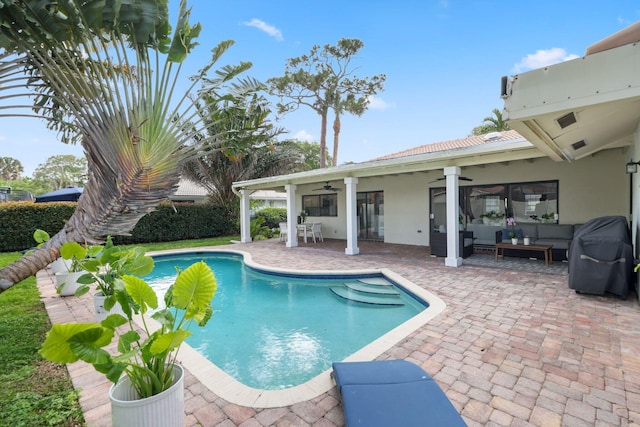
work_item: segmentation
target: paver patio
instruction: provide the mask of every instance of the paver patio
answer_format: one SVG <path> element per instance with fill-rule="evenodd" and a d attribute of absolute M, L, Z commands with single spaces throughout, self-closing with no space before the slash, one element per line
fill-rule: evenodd
<path fill-rule="evenodd" d="M 296 248 L 288 248 L 276 238 L 266 241 L 233 245 L 228 248 L 251 252 L 254 261 L 269 266 L 304 270 L 388 268 L 442 298 L 448 306 L 444 312 L 379 357 L 379 359 L 402 358 L 416 362 L 435 379 L 470 426 L 640 426 L 640 305 L 634 292 L 625 301 L 613 296 L 580 296 L 567 287 L 568 276 L 561 265 L 546 272 L 543 261 L 505 260 L 496 265 L 484 260 L 494 255 L 482 255 L 458 268 L 444 267 L 444 258 L 432 258 L 425 247 L 362 242 L 358 256 L 344 256 L 345 242 L 327 239 L 322 243 L 302 243 Z M 313 400 L 283 408 L 255 409 L 228 403 L 211 392 L 187 372 L 185 383 L 186 426 L 343 426 L 340 398 L 335 388 Z M 107 392 L 110 384 L 89 365 L 79 362 L 68 367 L 75 387 L 81 389 L 81 403 L 89 427 L 111 426 L 110 407 Z M 91 297 L 58 297 L 48 272 L 38 272 L 38 284 L 52 322 L 93 321 L 94 317 Z M 540 272 L 534 271 L 531 263 L 541 263 Z"/>

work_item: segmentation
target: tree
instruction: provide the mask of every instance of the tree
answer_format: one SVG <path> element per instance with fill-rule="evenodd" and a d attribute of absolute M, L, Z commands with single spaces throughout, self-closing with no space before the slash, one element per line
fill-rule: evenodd
<path fill-rule="evenodd" d="M 168 18 L 168 0 L 142 0 L 90 2 L 79 0 L 4 0 L 0 12 L 0 91 L 10 91 L 0 101 L 11 98 L 14 102 L 10 106 L 0 107 L 1 116 L 29 116 L 43 118 L 49 128 L 58 132 L 63 142 L 80 142 L 88 162 L 88 179 L 76 211 L 62 229 L 41 247 L 0 270 L 0 290 L 4 290 L 41 269 L 58 257 L 60 245 L 68 241 L 92 244 L 102 242 L 108 235 L 128 234 L 139 220 L 176 190 L 183 163 L 214 139 L 208 138 L 193 143 L 192 136 L 202 130 L 203 122 L 190 119 L 197 116 L 191 97 L 201 93 L 215 93 L 220 85 L 233 81 L 238 75 L 251 67 L 250 63 L 222 67 L 211 80 L 206 75 L 233 42 L 223 41 L 213 49 L 210 61 L 194 76 L 183 94 L 174 98 L 174 90 L 179 79 L 182 63 L 195 46 L 201 27 L 189 23 L 190 13 L 185 0 L 180 3 L 175 33 L 171 34 Z M 233 89 L 243 89 L 246 82 L 240 81 Z M 16 106 L 15 98 L 23 100 L 24 104 Z"/>
<path fill-rule="evenodd" d="M 39 165 L 35 170 L 33 174 L 34 180 L 45 182 L 50 186 L 51 190 L 56 190 L 71 186 L 83 186 L 87 176 L 87 162 L 85 158 L 78 158 L 73 155 L 56 155 L 48 158 L 45 163 Z"/>
<path fill-rule="evenodd" d="M 293 146 L 293 147 L 301 153 L 303 163 L 298 167 L 290 172 L 301 172 L 320 168 L 320 144 L 316 142 L 311 142 L 296 140 L 286 140 L 281 143 Z M 332 157 L 327 154 L 327 162 L 331 162 Z"/>
<path fill-rule="evenodd" d="M 301 154 L 294 146 L 276 142 L 275 137 L 283 131 L 272 126 L 267 119 L 270 111 L 267 101 L 253 90 L 233 100 L 221 99 L 218 103 L 206 97 L 197 105 L 206 105 L 198 109 L 206 128 L 206 134 L 216 135 L 218 144 L 214 147 L 208 147 L 200 150 L 198 156 L 185 163 L 183 170 L 183 177 L 200 184 L 208 190 L 211 200 L 218 205 L 235 209 L 237 198 L 232 189 L 233 182 L 290 173 L 301 163 Z M 203 135 L 196 135 L 195 139 L 201 139 Z"/>
<path fill-rule="evenodd" d="M 499 132 L 503 131 L 510 130 L 510 128 L 507 123 L 503 120 L 501 111 L 498 109 L 493 109 L 492 112 L 495 116 L 488 116 L 483 119 L 483 124 L 472 129 L 472 135 L 481 135 L 486 134 L 492 132 Z"/>
<path fill-rule="evenodd" d="M 24 168 L 20 161 L 16 159 L 9 157 L 0 157 L 0 180 L 16 180 L 20 179 L 22 172 L 24 172 Z"/>
<path fill-rule="evenodd" d="M 279 97 L 281 101 L 278 105 L 279 114 L 295 111 L 300 105 L 309 106 L 321 116 L 320 167 L 326 167 L 326 147 L 327 119 L 329 108 L 335 111 L 334 128 L 333 166 L 337 165 L 339 135 L 341 128 L 340 117 L 346 112 L 360 116 L 366 111 L 371 96 L 382 90 L 386 76 L 382 74 L 368 78 L 361 79 L 353 75 L 354 70 L 350 68 L 351 60 L 364 45 L 361 40 L 344 38 L 339 40 L 336 46 L 326 45 L 322 48 L 317 45 L 313 46 L 309 54 L 287 60 L 284 76 L 268 79 L 269 92 Z"/>

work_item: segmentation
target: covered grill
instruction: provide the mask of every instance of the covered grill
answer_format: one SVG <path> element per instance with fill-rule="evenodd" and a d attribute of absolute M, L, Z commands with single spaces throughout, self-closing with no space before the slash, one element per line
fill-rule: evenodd
<path fill-rule="evenodd" d="M 599 294 L 612 293 L 625 299 L 633 285 L 633 270 L 634 262 L 630 231 L 625 216 L 609 216 L 592 219 L 575 231 L 573 239 L 569 248 L 569 287 L 580 293 Z"/>

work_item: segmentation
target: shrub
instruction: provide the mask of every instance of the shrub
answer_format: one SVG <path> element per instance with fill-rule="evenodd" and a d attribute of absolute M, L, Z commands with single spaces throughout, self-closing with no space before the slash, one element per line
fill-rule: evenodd
<path fill-rule="evenodd" d="M 287 221 L 287 212 L 286 208 L 265 208 L 255 213 L 255 216 L 264 218 L 264 225 L 270 229 L 279 228 L 279 223 Z"/>

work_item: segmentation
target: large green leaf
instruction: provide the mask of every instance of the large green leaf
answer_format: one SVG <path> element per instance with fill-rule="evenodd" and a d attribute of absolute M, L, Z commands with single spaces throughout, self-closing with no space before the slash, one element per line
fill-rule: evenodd
<path fill-rule="evenodd" d="M 71 348 L 69 340 L 74 336 L 84 331 L 95 329 L 103 329 L 98 323 L 92 323 L 84 324 L 80 323 L 78 324 L 54 324 L 51 329 L 47 334 L 44 342 L 39 352 L 44 359 L 59 363 L 71 363 L 80 359 Z"/>
<path fill-rule="evenodd" d="M 161 335 L 154 340 L 150 348 L 150 352 L 153 354 L 161 354 L 167 351 L 171 351 L 180 346 L 185 339 L 191 335 L 189 331 L 181 329 L 180 330 L 169 332 L 165 334 Z"/>
<path fill-rule="evenodd" d="M 145 313 L 149 308 L 154 309 L 158 307 L 158 300 L 155 291 L 143 280 L 135 276 L 126 275 L 122 277 L 125 283 L 126 289 L 134 302 L 140 306 L 141 313 Z"/>
<path fill-rule="evenodd" d="M 217 288 L 217 283 L 213 272 L 209 266 L 201 260 L 193 264 L 179 274 L 173 287 L 172 302 L 173 306 L 180 309 L 186 310 L 185 317 L 188 319 L 192 318 L 199 322 L 207 315 L 207 308 L 211 303 Z"/>
<path fill-rule="evenodd" d="M 63 258 L 67 260 L 73 259 L 77 259 L 79 260 L 84 259 L 87 255 L 87 250 L 83 246 L 76 242 L 67 242 L 62 245 L 60 249 L 60 253 Z"/>

